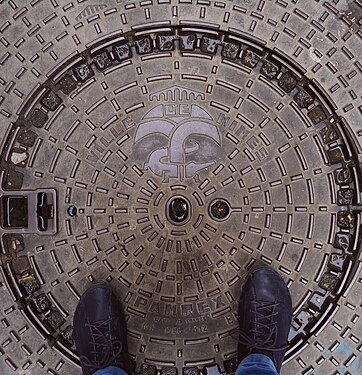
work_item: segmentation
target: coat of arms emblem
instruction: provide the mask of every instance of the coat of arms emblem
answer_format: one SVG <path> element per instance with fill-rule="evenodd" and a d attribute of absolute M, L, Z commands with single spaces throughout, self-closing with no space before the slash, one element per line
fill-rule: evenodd
<path fill-rule="evenodd" d="M 159 102 L 143 118 L 136 131 L 134 140 L 136 157 L 144 160 L 143 168 L 152 172 L 167 182 L 171 179 L 182 180 L 192 178 L 199 180 L 198 173 L 216 163 L 215 157 L 221 145 L 221 139 L 219 131 L 212 118 L 196 101 L 205 100 L 205 94 L 177 86 L 169 88 L 150 95 L 150 100 Z"/>

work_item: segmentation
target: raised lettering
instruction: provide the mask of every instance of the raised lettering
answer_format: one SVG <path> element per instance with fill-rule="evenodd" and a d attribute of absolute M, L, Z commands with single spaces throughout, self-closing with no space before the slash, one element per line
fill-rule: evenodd
<path fill-rule="evenodd" d="M 123 118 L 122 122 L 125 127 L 127 130 L 135 126 L 136 124 L 133 120 L 132 118 L 128 117 L 124 119 Z"/>
<path fill-rule="evenodd" d="M 116 127 L 112 127 L 111 129 L 110 127 L 110 132 L 111 132 L 115 139 L 119 137 L 123 132 L 123 130 L 121 129 L 117 130 Z"/>
<path fill-rule="evenodd" d="M 251 136 L 253 137 L 249 138 L 246 142 L 251 149 L 256 149 L 258 146 L 260 142 L 258 140 L 255 136 Z"/>
<path fill-rule="evenodd" d="M 260 149 L 255 152 L 255 153 L 259 160 L 261 160 L 265 159 L 268 155 L 268 153 L 266 149 L 264 148 L 260 148 Z"/>
<path fill-rule="evenodd" d="M 238 135 L 241 139 L 245 140 L 244 139 L 249 135 L 250 131 L 248 131 L 242 124 L 239 129 L 236 131 L 236 135 Z"/>
<path fill-rule="evenodd" d="M 191 304 L 184 304 L 186 305 L 181 305 L 181 314 L 184 316 L 189 316 L 193 315 L 193 305 Z"/>
<path fill-rule="evenodd" d="M 179 108 L 180 115 L 184 116 L 187 115 L 191 115 L 191 113 L 190 106 L 187 104 L 181 104 L 180 103 Z"/>
<path fill-rule="evenodd" d="M 152 302 L 151 307 L 150 305 L 149 311 L 152 312 L 159 314 L 160 314 L 160 304 L 157 302 Z"/>
<path fill-rule="evenodd" d="M 221 295 L 217 296 L 218 297 L 212 299 L 212 300 L 215 304 L 215 309 L 217 309 L 221 307 L 226 306 L 226 304 L 221 300 L 222 296 Z"/>
<path fill-rule="evenodd" d="M 217 118 L 217 123 L 223 126 L 224 127 L 226 127 L 229 122 L 230 119 L 231 118 L 226 116 L 222 113 L 220 113 L 218 119 Z"/>
<path fill-rule="evenodd" d="M 197 303 L 197 307 L 199 314 L 203 314 L 211 311 L 211 310 L 208 303 L 206 301 L 202 301 Z"/>
<path fill-rule="evenodd" d="M 165 315 L 174 316 L 176 316 L 177 312 L 177 305 L 166 304 L 165 307 Z"/>
<path fill-rule="evenodd" d="M 147 306 L 148 300 L 142 297 L 138 296 L 137 297 L 134 304 L 136 308 L 137 307 L 141 307 L 139 306 L 145 307 Z"/>
<path fill-rule="evenodd" d="M 172 115 L 170 116 L 174 115 L 173 116 L 177 114 L 176 107 L 176 105 L 174 104 L 165 104 L 164 107 L 165 115 L 167 116 Z"/>
<path fill-rule="evenodd" d="M 90 155 L 87 156 L 86 159 L 87 160 L 91 162 L 96 162 L 100 159 L 99 158 L 93 151 L 90 151 Z"/>

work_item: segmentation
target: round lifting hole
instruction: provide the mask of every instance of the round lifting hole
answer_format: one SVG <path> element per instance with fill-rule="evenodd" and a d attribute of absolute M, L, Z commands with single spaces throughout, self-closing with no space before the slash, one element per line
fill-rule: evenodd
<path fill-rule="evenodd" d="M 186 223 L 189 220 L 191 212 L 191 207 L 189 201 L 185 198 L 181 196 L 177 196 L 172 198 L 168 201 L 167 208 L 167 216 L 172 223 L 179 225 Z"/>
<path fill-rule="evenodd" d="M 221 199 L 217 199 L 212 202 L 209 207 L 209 213 L 210 215 L 214 220 L 221 221 L 225 220 L 230 216 L 231 210 L 229 203 L 225 200 Z"/>
<path fill-rule="evenodd" d="M 68 207 L 67 212 L 70 217 L 75 217 L 77 214 L 77 210 L 76 206 L 72 205 Z"/>

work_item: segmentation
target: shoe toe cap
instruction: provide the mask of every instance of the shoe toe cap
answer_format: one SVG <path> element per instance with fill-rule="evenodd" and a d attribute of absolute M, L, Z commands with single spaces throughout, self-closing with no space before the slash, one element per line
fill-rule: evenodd
<path fill-rule="evenodd" d="M 258 300 L 266 302 L 277 302 L 281 304 L 285 305 L 285 307 L 290 308 L 292 303 L 290 293 L 287 286 L 282 278 L 277 271 L 271 268 L 257 268 L 250 273 L 244 287 L 246 294 L 245 296 L 247 300 Z"/>
<path fill-rule="evenodd" d="M 82 296 L 79 302 L 74 315 L 74 324 L 84 324 L 90 321 L 92 322 L 106 319 L 112 315 L 116 315 L 120 314 L 120 309 L 119 304 L 111 289 L 105 284 L 95 284 L 88 288 Z"/>

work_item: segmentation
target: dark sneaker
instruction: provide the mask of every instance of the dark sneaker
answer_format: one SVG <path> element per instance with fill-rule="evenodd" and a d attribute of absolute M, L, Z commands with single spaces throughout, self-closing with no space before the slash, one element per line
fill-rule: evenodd
<path fill-rule="evenodd" d="M 244 285 L 239 303 L 239 333 L 238 356 L 239 363 L 250 354 L 263 354 L 271 358 L 279 374 L 288 342 L 288 336 L 290 328 L 292 315 L 292 304 L 289 290 L 278 272 L 270 268 L 257 268 L 250 273 Z"/>
<path fill-rule="evenodd" d="M 92 286 L 82 295 L 75 312 L 73 324 L 73 336 L 84 375 L 91 375 L 99 369 L 109 366 L 113 366 L 120 367 L 130 375 L 132 369 L 131 362 L 128 352 L 127 341 L 127 332 L 125 319 L 120 304 L 111 289 L 106 284 L 100 283 Z"/>

